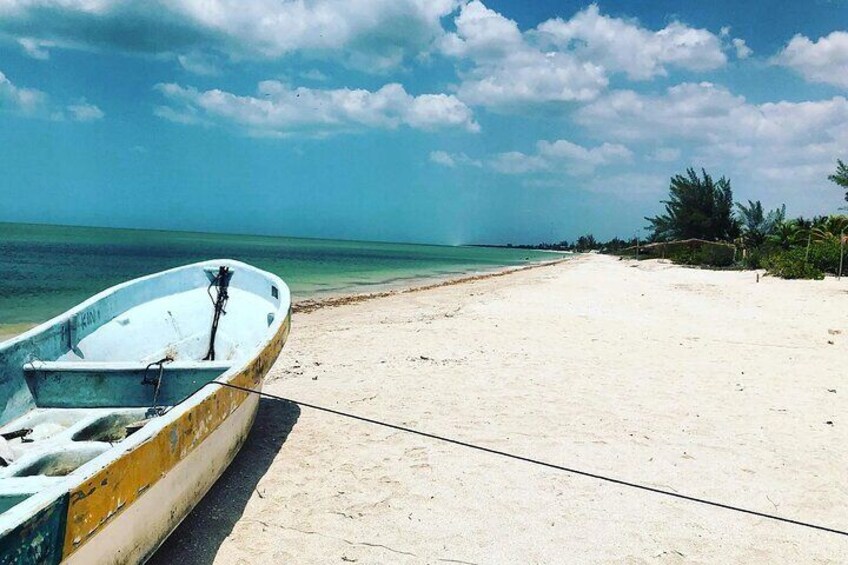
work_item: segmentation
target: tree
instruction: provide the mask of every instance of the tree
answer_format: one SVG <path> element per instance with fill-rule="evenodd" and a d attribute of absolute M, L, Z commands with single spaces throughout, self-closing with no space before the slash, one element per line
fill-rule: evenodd
<path fill-rule="evenodd" d="M 776 225 L 770 234 L 766 238 L 769 243 L 783 250 L 787 250 L 794 246 L 802 244 L 807 239 L 807 229 L 803 228 L 801 224 L 798 220 L 791 220 L 789 221 L 783 221 Z"/>
<path fill-rule="evenodd" d="M 649 223 L 648 229 L 652 231 L 651 239 L 658 241 L 695 238 L 707 240 L 731 240 L 739 234 L 739 225 L 733 213 L 733 199 L 730 181 L 723 176 L 716 182 L 702 169 L 703 178 L 700 178 L 693 168 L 688 168 L 685 175 L 677 175 L 671 178 L 668 200 L 661 201 L 665 206 L 665 214 L 651 218 L 645 218 Z"/>
<path fill-rule="evenodd" d="M 848 166 L 839 159 L 837 159 L 837 169 L 835 173 L 828 176 L 828 179 L 835 183 L 846 190 L 845 196 L 845 200 L 848 201 Z"/>
<path fill-rule="evenodd" d="M 737 203 L 738 212 L 744 241 L 747 247 L 752 248 L 756 248 L 760 246 L 765 242 L 767 237 L 773 233 L 785 220 L 785 204 L 780 208 L 770 211 L 766 214 L 760 201 L 753 202 L 749 200 L 747 207 L 741 203 Z"/>
<path fill-rule="evenodd" d="M 596 249 L 598 245 L 596 240 L 592 234 L 588 234 L 584 235 L 581 235 L 577 240 L 574 248 L 578 251 L 586 251 Z"/>
<path fill-rule="evenodd" d="M 810 233 L 813 240 L 831 243 L 838 246 L 843 233 L 848 232 L 848 216 L 837 215 L 827 217 L 822 221 L 810 229 Z"/>

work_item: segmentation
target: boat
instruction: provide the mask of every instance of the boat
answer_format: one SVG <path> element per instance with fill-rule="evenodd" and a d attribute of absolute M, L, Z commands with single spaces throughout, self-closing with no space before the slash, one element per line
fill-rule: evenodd
<path fill-rule="evenodd" d="M 291 327 L 290 290 L 279 277 L 234 260 L 216 260 L 189 265 L 138 278 L 107 289 L 61 315 L 0 345 L 0 563 L 130 563 L 146 561 L 203 497 L 240 450 L 256 417 L 259 395 L 264 378 L 284 346 Z"/>

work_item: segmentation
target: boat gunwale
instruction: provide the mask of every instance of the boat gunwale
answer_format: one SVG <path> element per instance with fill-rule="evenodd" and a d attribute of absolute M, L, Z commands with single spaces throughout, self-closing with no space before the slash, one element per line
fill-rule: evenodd
<path fill-rule="evenodd" d="M 107 288 L 64 312 L 13 338 L 0 343 L 0 352 L 33 338 L 70 319 L 87 308 L 126 288 L 147 281 L 170 276 L 178 272 L 207 267 L 229 266 L 252 271 L 277 286 L 279 303 L 273 320 L 266 330 L 265 337 L 244 355 L 235 360 L 223 373 L 171 407 L 166 413 L 158 417 L 120 443 L 113 446 L 76 469 L 62 480 L 50 485 L 17 504 L 0 515 L 0 538 L 8 534 L 29 518 L 43 511 L 61 497 L 69 493 L 143 444 L 152 440 L 171 425 L 223 387 L 210 386 L 214 382 L 229 382 L 244 371 L 268 348 L 281 332 L 283 324 L 290 324 L 291 306 L 291 296 L 289 288 L 279 276 L 236 260 L 228 259 L 216 259 L 197 262 L 138 277 Z"/>

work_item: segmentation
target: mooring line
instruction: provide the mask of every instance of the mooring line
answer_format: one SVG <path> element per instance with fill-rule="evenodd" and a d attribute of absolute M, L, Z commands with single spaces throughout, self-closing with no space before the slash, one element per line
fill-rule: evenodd
<path fill-rule="evenodd" d="M 646 485 L 543 461 L 458 440 L 354 414 L 295 400 L 240 386 L 218 381 L 210 381 L 204 385 L 216 384 L 279 401 L 288 402 L 303 407 L 319 411 L 440 441 L 556 470 L 670 497 L 767 519 L 848 537 L 848 531 L 740 507 L 711 500 L 683 494 Z"/>

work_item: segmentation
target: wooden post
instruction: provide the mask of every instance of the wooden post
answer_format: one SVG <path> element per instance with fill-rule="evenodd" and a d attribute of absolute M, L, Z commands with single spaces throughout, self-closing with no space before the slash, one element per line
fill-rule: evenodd
<path fill-rule="evenodd" d="M 840 256 L 839 267 L 837 275 L 837 280 L 841 279 L 841 277 L 843 270 L 844 254 L 845 254 L 844 250 L 846 241 L 845 230 L 843 227 L 840 237 Z"/>
<path fill-rule="evenodd" d="M 808 232 L 808 239 L 805 256 L 805 263 L 807 263 L 808 262 L 810 246 L 811 244 L 811 230 L 809 234 Z"/>

